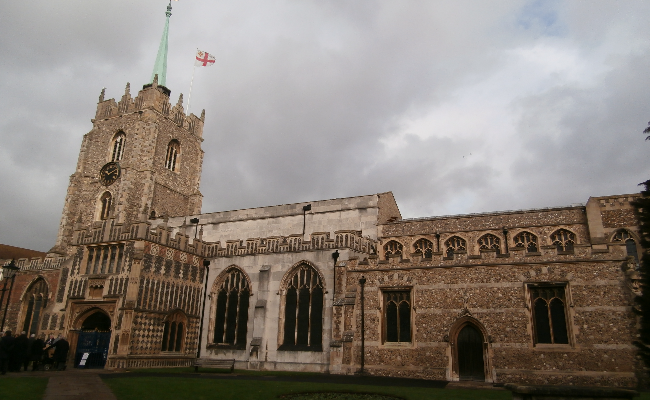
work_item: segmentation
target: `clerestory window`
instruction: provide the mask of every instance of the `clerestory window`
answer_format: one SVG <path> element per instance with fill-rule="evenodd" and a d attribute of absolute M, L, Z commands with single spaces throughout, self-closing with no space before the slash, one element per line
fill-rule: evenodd
<path fill-rule="evenodd" d="M 538 252 L 538 241 L 537 236 L 529 232 L 525 231 L 514 236 L 513 240 L 516 247 L 525 248 L 527 253 L 534 253 Z"/>
<path fill-rule="evenodd" d="M 430 241 L 426 239 L 422 238 L 422 239 L 417 240 L 414 245 L 415 253 L 420 254 L 421 254 L 423 258 L 432 258 L 433 252 L 433 243 Z"/>
<path fill-rule="evenodd" d="M 446 251 L 446 257 L 452 258 L 454 254 L 465 252 L 467 251 L 467 246 L 465 240 L 457 236 L 450 237 L 445 243 Z"/>
<path fill-rule="evenodd" d="M 395 240 L 390 241 L 384 245 L 384 251 L 385 259 L 388 260 L 390 256 L 392 256 L 397 255 L 402 256 L 403 252 L 403 245 Z"/>
<path fill-rule="evenodd" d="M 500 254 L 500 239 L 496 236 L 492 234 L 486 234 L 479 238 L 478 242 L 479 250 L 495 250 L 496 254 Z"/>
<path fill-rule="evenodd" d="M 626 248 L 626 252 L 627 256 L 633 257 L 637 266 L 639 263 L 639 257 L 637 249 L 636 243 L 632 236 L 628 231 L 623 229 L 615 233 L 612 240 L 613 242 L 624 243 Z"/>
<path fill-rule="evenodd" d="M 558 252 L 568 252 L 572 253 L 574 250 L 574 245 L 576 242 L 576 238 L 574 233 L 569 231 L 565 229 L 560 229 L 551 234 L 550 238 L 552 242 L 552 245 L 556 246 Z"/>

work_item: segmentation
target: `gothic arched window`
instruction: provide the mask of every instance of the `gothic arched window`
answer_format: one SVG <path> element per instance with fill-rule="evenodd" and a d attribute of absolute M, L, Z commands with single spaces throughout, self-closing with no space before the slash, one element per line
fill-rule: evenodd
<path fill-rule="evenodd" d="M 395 240 L 390 241 L 384 245 L 384 252 L 386 260 L 388 260 L 390 255 L 397 255 L 401 256 L 403 253 L 403 245 Z"/>
<path fill-rule="evenodd" d="M 303 263 L 294 270 L 291 277 L 287 281 L 284 302 L 284 322 L 283 343 L 278 350 L 282 350 L 322 351 L 322 323 L 324 296 L 323 284 L 319 273 L 310 265 Z"/>
<path fill-rule="evenodd" d="M 237 268 L 231 268 L 211 296 L 216 296 L 213 343 L 217 344 L 233 346 L 242 350 L 246 347 L 246 341 L 249 301 L 251 291 L 245 274 Z"/>
<path fill-rule="evenodd" d="M 167 317 L 164 323 L 162 343 L 162 351 L 167 352 L 181 352 L 183 351 L 187 320 L 186 316 L 181 311 L 177 311 Z"/>
<path fill-rule="evenodd" d="M 486 234 L 479 238 L 478 242 L 479 250 L 496 250 L 496 254 L 500 254 L 500 239 L 496 236 L 492 234 Z"/>
<path fill-rule="evenodd" d="M 180 154 L 180 143 L 176 140 L 171 140 L 168 145 L 167 150 L 165 164 L 165 168 L 166 168 L 172 171 L 177 171 L 177 164 L 178 158 Z"/>
<path fill-rule="evenodd" d="M 558 252 L 574 252 L 574 244 L 576 243 L 576 239 L 575 234 L 565 229 L 560 229 L 551 234 L 550 238 L 552 242 L 552 245 L 556 246 Z"/>
<path fill-rule="evenodd" d="M 533 316 L 535 339 L 535 343 L 550 344 L 569 344 L 565 307 L 566 303 L 564 286 L 550 286 L 545 286 L 531 287 L 530 291 L 533 308 Z"/>
<path fill-rule="evenodd" d="M 112 141 L 111 148 L 111 157 L 110 161 L 116 162 L 122 160 L 123 157 L 125 144 L 126 140 L 126 136 L 123 131 L 119 131 L 114 137 Z"/>
<path fill-rule="evenodd" d="M 112 203 L 112 197 L 111 193 L 107 191 L 103 193 L 99 200 L 98 211 L 99 209 L 99 220 L 107 220 L 110 215 Z"/>
<path fill-rule="evenodd" d="M 454 254 L 468 251 L 467 250 L 466 241 L 458 236 L 454 236 L 450 238 L 445 242 L 446 252 L 446 257 L 453 257 Z"/>
<path fill-rule="evenodd" d="M 433 243 L 425 238 L 420 238 L 422 239 L 417 240 L 414 245 L 415 250 L 414 252 L 422 255 L 423 258 L 432 258 L 433 250 Z"/>
<path fill-rule="evenodd" d="M 525 231 L 514 236 L 513 240 L 516 247 L 522 247 L 526 249 L 526 252 L 531 253 L 538 252 L 538 248 L 537 241 L 538 243 L 537 236 L 529 232 Z"/>
<path fill-rule="evenodd" d="M 39 278 L 32 283 L 23 298 L 23 307 L 26 307 L 23 325 L 23 330 L 29 335 L 38 333 L 39 321 L 41 315 L 41 311 L 47 306 L 48 292 L 47 284 L 43 278 Z"/>
<path fill-rule="evenodd" d="M 403 291 L 386 291 L 383 293 L 384 301 L 384 313 L 385 317 L 384 330 L 384 342 L 411 342 L 411 298 L 410 291 Z"/>
<path fill-rule="evenodd" d="M 634 257 L 635 262 L 638 266 L 639 260 L 638 253 L 636 243 L 631 234 L 626 230 L 623 229 L 616 232 L 612 239 L 613 242 L 625 243 L 626 251 L 627 256 L 631 256 Z"/>

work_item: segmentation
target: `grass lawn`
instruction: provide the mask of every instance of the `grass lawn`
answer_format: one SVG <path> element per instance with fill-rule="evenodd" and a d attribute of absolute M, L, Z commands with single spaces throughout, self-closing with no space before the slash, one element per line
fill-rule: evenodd
<path fill-rule="evenodd" d="M 509 391 L 483 390 L 439 389 L 427 388 L 387 387 L 377 387 L 361 385 L 308 383 L 296 382 L 250 381 L 213 379 L 160 377 L 139 377 L 135 376 L 126 378 L 113 378 L 104 380 L 119 400 L 150 400 L 183 399 L 204 400 L 202 399 L 237 400 L 275 399 L 282 394 L 327 391 L 371 393 L 392 395 L 409 400 L 429 399 L 486 400 L 511 399 Z"/>
<path fill-rule="evenodd" d="M 36 378 L 32 377 L 18 378 L 13 378 L 2 377 L 0 380 L 0 398 L 5 399 L 36 400 L 42 399 L 48 382 L 48 378 Z"/>

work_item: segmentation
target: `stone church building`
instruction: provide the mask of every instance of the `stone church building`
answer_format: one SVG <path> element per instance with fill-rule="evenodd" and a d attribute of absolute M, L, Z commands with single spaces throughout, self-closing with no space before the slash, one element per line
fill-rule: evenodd
<path fill-rule="evenodd" d="M 638 193 L 589 198 L 585 205 L 518 211 L 403 219 L 392 192 L 224 212 L 202 213 L 200 184 L 205 113 L 186 115 L 181 96 L 173 106 L 165 80 L 164 63 L 157 61 L 152 80 L 132 97 L 129 84 L 119 102 L 100 95 L 91 130 L 83 138 L 76 169 L 71 176 L 56 244 L 45 257 L 16 259 L 20 270 L 11 281 L 6 322 L 2 328 L 38 334 L 65 334 L 71 344 L 70 363 L 78 366 L 84 353 L 89 354 L 88 365 L 116 369 L 189 366 L 198 358 L 235 359 L 235 368 L 326 372 L 336 374 L 354 374 L 362 367 L 371 375 L 447 380 L 636 386 L 641 369 L 633 342 L 637 336 L 635 298 L 639 293 L 639 255 L 638 224 L 631 205 Z"/>

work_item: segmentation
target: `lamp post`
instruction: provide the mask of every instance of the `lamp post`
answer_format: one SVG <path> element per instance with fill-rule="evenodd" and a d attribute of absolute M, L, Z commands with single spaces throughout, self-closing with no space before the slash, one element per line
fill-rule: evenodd
<path fill-rule="evenodd" d="M 508 230 L 505 226 L 502 231 L 504 236 L 504 248 L 505 252 L 503 253 L 507 254 L 509 253 L 508 246 Z"/>
<path fill-rule="evenodd" d="M 359 280 L 360 288 L 361 286 L 360 296 L 361 318 L 361 353 L 360 368 L 359 373 L 360 375 L 364 374 L 365 356 L 365 318 L 364 295 L 364 290 L 366 279 L 363 275 Z"/>
<path fill-rule="evenodd" d="M 9 293 L 7 297 L 7 303 L 4 312 L 2 322 L 0 325 L 0 332 L 4 331 L 4 326 L 6 318 L 7 312 L 9 306 L 11 293 L 13 286 L 15 278 L 16 273 L 20 268 L 15 265 L 15 261 L 12 259 L 10 263 L 2 267 L 3 271 L 3 275 L 4 285 L 2 290 L 2 295 L 0 298 L 0 309 L 4 300 L 4 295 L 7 290 L 7 280 L 11 277 L 11 284 L 9 289 Z"/>
<path fill-rule="evenodd" d="M 198 228 L 199 218 L 192 218 L 191 220 L 190 218 L 190 223 L 195 224 L 195 238 L 196 240 Z"/>

